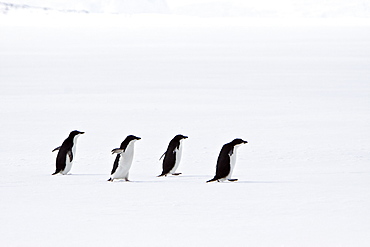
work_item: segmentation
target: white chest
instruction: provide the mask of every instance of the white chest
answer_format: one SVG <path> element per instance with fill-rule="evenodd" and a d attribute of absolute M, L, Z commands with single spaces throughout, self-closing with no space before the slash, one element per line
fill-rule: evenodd
<path fill-rule="evenodd" d="M 178 149 L 175 148 L 174 153 L 175 151 L 176 158 L 174 166 L 171 170 L 170 172 L 171 174 L 175 173 L 180 163 L 182 155 L 182 141 L 184 140 L 180 140 L 180 144 Z"/>
<path fill-rule="evenodd" d="M 128 174 L 132 164 L 134 153 L 134 143 L 132 140 L 126 148 L 125 152 L 124 152 L 120 154 L 120 158 L 117 170 L 116 171 L 112 176 L 112 178 L 117 179 L 125 178 L 127 179 L 128 178 Z"/>
<path fill-rule="evenodd" d="M 134 144 L 132 143 L 130 143 L 127 147 L 125 151 L 126 152 L 121 153 L 121 157 L 120 159 L 119 166 L 122 166 L 131 165 L 132 161 L 133 161 L 134 149 Z"/>
<path fill-rule="evenodd" d="M 235 168 L 236 160 L 237 147 L 234 147 L 233 153 L 230 157 L 230 171 L 227 177 L 225 178 L 229 179 L 231 178 L 234 168 Z"/>

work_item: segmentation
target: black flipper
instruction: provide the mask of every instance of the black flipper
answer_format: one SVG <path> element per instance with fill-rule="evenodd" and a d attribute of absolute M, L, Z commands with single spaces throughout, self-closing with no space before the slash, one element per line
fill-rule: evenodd
<path fill-rule="evenodd" d="M 111 175 L 113 175 L 118 167 L 119 163 L 119 161 L 121 154 L 117 154 L 116 158 L 114 162 L 113 168 L 111 172 Z"/>
<path fill-rule="evenodd" d="M 120 148 L 116 148 L 111 151 L 113 155 L 114 154 L 119 154 L 125 151 L 125 150 Z"/>
<path fill-rule="evenodd" d="M 59 150 L 60 150 L 61 146 L 58 147 L 52 150 L 52 152 Z"/>

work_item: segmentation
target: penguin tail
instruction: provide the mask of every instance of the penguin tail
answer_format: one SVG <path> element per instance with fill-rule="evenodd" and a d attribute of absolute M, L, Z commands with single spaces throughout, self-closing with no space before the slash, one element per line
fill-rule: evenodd
<path fill-rule="evenodd" d="M 167 176 L 167 173 L 163 173 L 159 175 L 156 177 L 160 177 Z"/>
<path fill-rule="evenodd" d="M 60 173 L 61 170 L 57 170 L 51 175 L 55 175 L 59 173 Z"/>
<path fill-rule="evenodd" d="M 213 182 L 213 181 L 217 181 L 218 179 L 217 178 L 213 178 L 213 179 L 207 181 L 206 183 Z"/>

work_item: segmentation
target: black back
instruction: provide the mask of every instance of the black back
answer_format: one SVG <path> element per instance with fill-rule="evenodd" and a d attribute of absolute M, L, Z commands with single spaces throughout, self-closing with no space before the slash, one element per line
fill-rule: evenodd
<path fill-rule="evenodd" d="M 125 151 L 127 147 L 132 140 L 138 140 L 142 139 L 133 135 L 128 135 L 122 143 L 121 142 L 120 149 L 123 149 L 125 153 Z M 115 173 L 116 169 L 118 168 L 119 162 L 121 155 L 122 154 L 117 154 L 114 162 L 112 172 L 111 170 L 111 175 Z"/>
<path fill-rule="evenodd" d="M 219 154 L 217 161 L 216 170 L 216 174 L 214 178 L 213 179 L 215 180 L 226 177 L 230 172 L 230 157 L 233 153 L 234 149 L 234 145 L 230 144 L 232 143 L 228 143 L 224 145 L 223 146 Z"/>
<path fill-rule="evenodd" d="M 162 176 L 168 174 L 174 166 L 176 162 L 176 149 L 178 150 L 180 146 L 180 140 L 188 138 L 187 136 L 180 135 L 176 135 L 170 142 L 164 156 L 162 167 L 162 173 L 158 176 Z"/>
<path fill-rule="evenodd" d="M 56 160 L 56 169 L 54 173 L 52 174 L 54 175 L 65 169 L 66 163 L 66 159 L 68 152 L 70 155 L 71 163 L 73 159 L 72 152 L 72 148 L 74 144 L 73 141 L 74 137 L 79 134 L 83 134 L 85 132 L 81 132 L 76 130 L 71 132 L 70 132 L 69 136 L 64 140 L 58 152 Z"/>

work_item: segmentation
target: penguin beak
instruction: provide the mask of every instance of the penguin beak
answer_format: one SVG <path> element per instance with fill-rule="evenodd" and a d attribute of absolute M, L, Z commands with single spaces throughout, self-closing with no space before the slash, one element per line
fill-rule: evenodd
<path fill-rule="evenodd" d="M 141 140 L 141 137 L 136 137 L 137 140 Z"/>
<path fill-rule="evenodd" d="M 249 142 L 247 142 L 247 141 L 243 141 L 244 144 Z"/>
<path fill-rule="evenodd" d="M 86 132 L 80 132 L 80 134 L 84 134 Z"/>
<path fill-rule="evenodd" d="M 183 139 L 187 139 L 188 137 L 189 136 L 184 136 Z"/>

